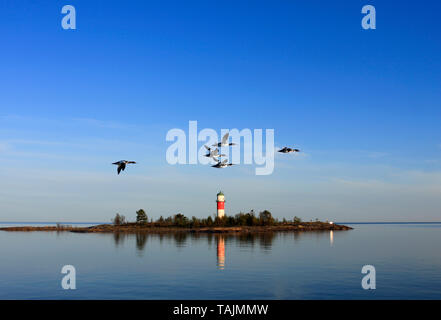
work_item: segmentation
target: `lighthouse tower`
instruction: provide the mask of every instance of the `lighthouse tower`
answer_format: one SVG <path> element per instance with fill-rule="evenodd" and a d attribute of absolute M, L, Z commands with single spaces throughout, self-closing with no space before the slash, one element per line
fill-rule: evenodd
<path fill-rule="evenodd" d="M 221 190 L 217 195 L 217 217 L 220 218 L 224 217 L 225 215 L 225 205 L 224 207 L 225 201 L 224 195 Z"/>

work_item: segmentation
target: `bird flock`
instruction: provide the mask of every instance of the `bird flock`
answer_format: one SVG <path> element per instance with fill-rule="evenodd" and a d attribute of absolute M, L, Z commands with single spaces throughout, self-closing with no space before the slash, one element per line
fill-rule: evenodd
<path fill-rule="evenodd" d="M 237 144 L 233 143 L 228 142 L 229 137 L 229 133 L 226 133 L 223 137 L 221 141 L 212 145 L 212 147 L 204 146 L 207 150 L 207 154 L 204 156 L 212 159 L 216 161 L 216 164 L 212 165 L 212 167 L 217 168 L 225 168 L 235 165 L 232 163 L 228 163 L 228 159 L 220 159 L 226 156 L 225 154 L 221 154 L 219 148 L 233 146 Z M 127 164 L 136 164 L 136 161 L 120 160 L 111 164 L 117 165 L 117 171 L 118 175 L 126 169 Z M 284 147 L 277 152 L 284 153 L 296 153 L 301 151 L 295 148 Z"/>

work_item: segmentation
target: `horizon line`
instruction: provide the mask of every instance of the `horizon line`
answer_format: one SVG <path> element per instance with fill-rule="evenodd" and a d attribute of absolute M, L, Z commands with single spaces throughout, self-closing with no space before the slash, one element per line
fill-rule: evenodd
<path fill-rule="evenodd" d="M 339 224 L 415 224 L 436 223 L 441 224 L 441 221 L 340 221 L 334 221 L 334 223 Z M 8 224 L 15 223 L 36 223 L 40 224 L 45 223 L 56 223 L 65 224 L 69 223 L 76 224 L 110 224 L 113 222 L 85 221 L 67 221 L 63 222 L 59 221 L 0 221 L 0 225 L 2 223 Z M 312 222 L 310 221 L 301 221 L 304 222 Z M 323 220 L 318 222 L 324 222 Z M 137 221 L 132 221 L 135 222 Z M 316 221 L 311 221 L 314 222 Z"/>

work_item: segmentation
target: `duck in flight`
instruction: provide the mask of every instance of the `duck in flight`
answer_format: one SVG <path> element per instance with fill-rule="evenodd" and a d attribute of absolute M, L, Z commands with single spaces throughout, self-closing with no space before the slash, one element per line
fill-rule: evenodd
<path fill-rule="evenodd" d="M 216 160 L 221 157 L 225 156 L 225 154 L 219 154 L 219 152 L 218 148 L 214 149 L 214 150 L 211 148 L 205 145 L 204 145 L 208 152 L 205 156 L 206 157 L 211 158 L 215 160 Z"/>
<path fill-rule="evenodd" d="M 277 152 L 286 153 L 300 152 L 300 150 L 298 149 L 296 149 L 285 147 L 283 148 Z"/>
<path fill-rule="evenodd" d="M 119 161 L 111 164 L 117 165 L 117 172 L 119 176 L 120 172 L 125 170 L 127 164 L 136 164 L 136 162 L 134 161 L 120 160 L 122 161 Z"/>
<path fill-rule="evenodd" d="M 218 144 L 213 144 L 213 146 L 221 147 L 225 147 L 237 145 L 234 143 L 228 143 L 229 133 L 228 131 L 223 137 L 221 142 L 217 143 Z"/>
<path fill-rule="evenodd" d="M 221 162 L 219 159 L 218 162 L 214 165 L 212 165 L 212 167 L 217 168 L 224 168 L 235 165 L 232 163 L 228 163 L 228 159 L 225 159 Z"/>

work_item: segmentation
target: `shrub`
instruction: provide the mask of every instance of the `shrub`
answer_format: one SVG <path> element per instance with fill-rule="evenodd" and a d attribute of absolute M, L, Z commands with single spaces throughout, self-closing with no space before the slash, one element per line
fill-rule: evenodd
<path fill-rule="evenodd" d="M 126 223 L 126 219 L 124 215 L 120 215 L 118 212 L 113 220 L 113 224 L 116 225 L 121 225 Z"/>

